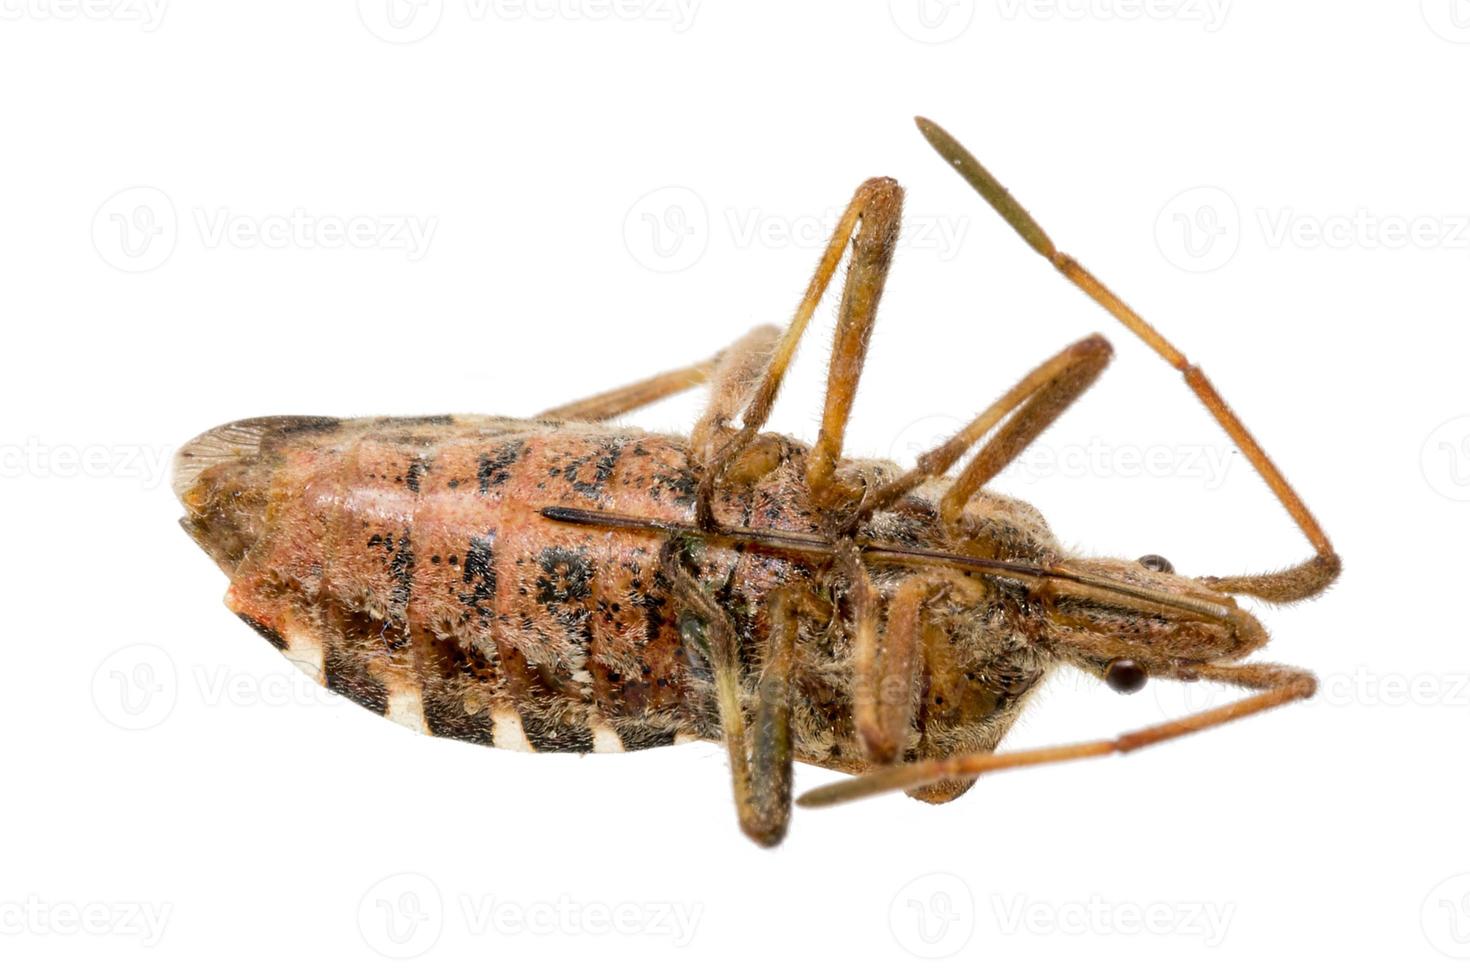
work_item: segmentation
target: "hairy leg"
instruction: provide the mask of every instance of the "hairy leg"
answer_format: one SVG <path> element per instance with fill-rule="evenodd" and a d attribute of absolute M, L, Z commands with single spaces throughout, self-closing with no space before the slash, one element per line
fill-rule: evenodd
<path fill-rule="evenodd" d="M 1009 422 L 986 443 L 944 496 L 940 512 L 947 523 L 954 523 L 971 497 L 1006 466 L 1093 384 L 1111 359 L 1112 347 L 1101 335 L 1093 335 L 1076 342 L 1039 366 L 946 442 L 922 455 L 911 469 L 868 493 L 857 511 L 855 521 L 889 505 L 924 482 L 947 472 L 972 446 L 1009 416 Z"/>
<path fill-rule="evenodd" d="M 861 184 L 838 223 L 790 325 L 776 345 L 763 372 L 737 397 L 732 395 L 728 402 L 745 404 L 740 425 L 711 458 L 702 475 L 698 491 L 697 516 L 700 527 L 713 528 L 712 502 L 716 485 L 764 427 L 801 339 L 852 238 L 853 253 L 842 295 L 820 434 L 808 459 L 808 482 L 814 499 L 825 503 L 842 494 L 833 481 L 836 460 L 840 457 L 843 436 L 879 302 L 897 240 L 903 195 L 900 185 L 888 178 L 875 178 Z"/>
<path fill-rule="evenodd" d="M 941 127 L 920 117 L 917 125 L 928 141 L 1034 250 L 1181 373 L 1188 386 L 1260 474 L 1316 551 L 1313 557 L 1293 567 L 1274 573 L 1229 577 L 1208 577 L 1200 580 L 1221 592 L 1248 594 L 1273 602 L 1292 602 L 1315 595 L 1328 586 L 1339 575 L 1341 563 L 1324 531 L 1308 508 L 1198 366 L 1189 362 L 1179 350 L 1072 257 L 1059 251 L 1044 230 L 1017 201 L 963 146 Z"/>
<path fill-rule="evenodd" d="M 721 733 L 728 753 L 739 822 L 743 832 L 761 846 L 773 846 L 783 840 L 790 820 L 793 756 L 791 725 L 791 687 L 799 615 L 805 610 L 821 614 L 821 601 L 798 586 L 779 588 L 766 599 L 769 629 L 756 686 L 752 738 L 748 741 L 740 663 L 738 634 L 728 615 L 704 591 L 682 563 L 680 542 L 671 538 L 661 553 L 661 568 L 682 607 L 698 621 L 697 630 L 684 630 L 687 642 L 701 650 L 709 662 L 714 683 Z"/>
<path fill-rule="evenodd" d="M 817 807 L 846 802 L 896 790 L 911 790 L 949 779 L 972 777 L 993 771 L 1077 760 L 1133 751 L 1210 728 L 1295 701 L 1310 698 L 1316 689 L 1316 680 L 1310 673 L 1286 666 L 1265 663 L 1241 665 L 1201 665 L 1180 673 L 1181 678 L 1212 680 L 1259 692 L 1226 705 L 1108 739 L 1028 750 L 955 756 L 886 769 L 810 791 L 798 800 L 799 805 Z"/>
<path fill-rule="evenodd" d="M 559 419 L 573 421 L 605 421 L 719 378 L 733 359 L 743 356 L 752 345 L 769 336 L 774 327 L 758 327 L 713 357 L 693 365 L 664 372 L 648 378 L 544 411 L 534 417 L 541 419 Z"/>

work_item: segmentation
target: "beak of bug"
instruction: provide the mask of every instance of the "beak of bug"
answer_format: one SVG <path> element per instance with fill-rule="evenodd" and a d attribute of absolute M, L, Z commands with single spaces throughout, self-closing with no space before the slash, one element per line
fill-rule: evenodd
<path fill-rule="evenodd" d="M 186 511 L 179 523 L 227 574 L 233 574 L 253 542 L 259 537 L 265 518 L 272 478 L 280 462 L 279 450 L 284 440 L 295 434 L 339 425 L 338 420 L 295 416 L 282 416 L 243 420 L 216 427 L 188 441 L 175 455 L 171 486 Z"/>
<path fill-rule="evenodd" d="M 1197 580 L 1174 572 L 1172 566 L 1155 555 L 1134 562 L 1114 559 L 1072 559 L 1063 568 L 1073 577 L 1048 584 L 1042 597 L 1059 646 L 1077 666 L 1102 678 L 1115 692 L 1132 693 L 1142 688 L 1149 677 L 1188 677 L 1192 665 L 1238 660 L 1267 643 L 1268 634 L 1260 622 L 1228 595 L 1213 590 Z"/>

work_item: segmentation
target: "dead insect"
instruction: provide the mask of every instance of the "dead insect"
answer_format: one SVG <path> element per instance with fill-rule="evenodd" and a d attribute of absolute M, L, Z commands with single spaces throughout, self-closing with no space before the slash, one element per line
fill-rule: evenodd
<path fill-rule="evenodd" d="M 1266 642 L 1266 632 L 1232 595 L 1290 604 L 1323 591 L 1341 564 L 1314 517 L 1198 368 L 1050 239 L 1017 202 L 968 152 L 931 121 L 917 120 L 923 135 L 1032 247 L 1173 366 L 1260 473 L 1316 550 L 1312 558 L 1278 573 L 1224 577 L 1185 577 L 1155 554 L 1134 561 L 1086 558 L 1064 552 L 1032 506 L 985 490 L 986 484 L 1093 383 L 1113 353 L 1105 338 L 1089 335 L 1045 362 L 912 468 L 842 457 L 844 433 L 898 232 L 903 191 L 889 178 L 864 182 L 846 209 L 788 329 L 758 328 L 712 360 L 554 409 L 530 420 L 461 416 L 355 419 L 276 417 L 235 422 L 198 436 L 179 452 L 174 486 L 187 512 L 181 524 L 232 579 L 226 604 L 325 686 L 414 729 L 496 746 L 543 751 L 621 751 L 704 738 L 727 745 L 741 828 L 762 845 L 780 841 L 789 821 L 793 759 L 861 776 L 807 793 L 799 802 L 819 806 L 898 788 L 930 803 L 955 799 L 983 772 L 1134 750 L 1311 696 L 1315 678 L 1293 667 L 1237 662 Z M 994 751 L 1041 680 L 1062 664 L 1082 669 L 1123 694 L 1139 690 L 1149 678 L 1222 681 L 1253 692 L 1233 703 L 1114 738 L 1042 749 Z M 820 432 L 812 446 L 762 431 L 794 352 L 851 239 L 853 252 L 841 298 Z M 701 383 L 710 385 L 709 405 L 687 439 L 606 425 L 608 419 Z M 989 435 L 956 477 L 945 475 Z"/>

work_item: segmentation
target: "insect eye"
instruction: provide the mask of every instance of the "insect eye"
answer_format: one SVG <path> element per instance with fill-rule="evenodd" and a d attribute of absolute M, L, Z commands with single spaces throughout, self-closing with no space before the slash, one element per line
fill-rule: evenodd
<path fill-rule="evenodd" d="M 1108 663 L 1104 673 L 1104 681 L 1114 691 L 1121 694 L 1134 694 L 1145 686 L 1148 676 L 1144 668 L 1135 661 L 1128 659 L 1117 659 Z"/>
<path fill-rule="evenodd" d="M 1155 554 L 1150 554 L 1138 558 L 1138 564 L 1152 571 L 1172 574 L 1174 571 L 1174 567 L 1170 561 L 1162 556 Z"/>

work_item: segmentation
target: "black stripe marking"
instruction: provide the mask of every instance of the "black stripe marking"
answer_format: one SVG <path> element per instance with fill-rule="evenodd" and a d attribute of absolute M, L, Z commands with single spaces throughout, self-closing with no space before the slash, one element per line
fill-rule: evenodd
<path fill-rule="evenodd" d="M 244 613 L 237 613 L 238 617 L 258 634 L 278 649 L 283 651 L 287 649 L 288 643 L 280 633 L 266 624 Z"/>
<path fill-rule="evenodd" d="M 492 527 L 483 537 L 472 537 L 463 562 L 463 583 L 470 587 L 470 591 L 458 593 L 459 601 L 476 612 L 480 618 L 487 618 L 493 614 L 493 604 L 497 589 L 497 575 L 494 563 L 495 559 L 494 546 L 497 532 Z"/>
<path fill-rule="evenodd" d="M 573 752 L 586 753 L 593 751 L 593 737 L 589 727 L 584 722 L 562 723 L 540 719 L 521 713 L 522 728 L 530 745 L 538 752 Z"/>
<path fill-rule="evenodd" d="M 386 713 L 388 700 L 387 688 L 368 673 L 360 656 L 334 649 L 327 652 L 325 660 L 326 685 L 329 690 L 347 697 L 360 705 L 381 715 Z"/>
<path fill-rule="evenodd" d="M 474 715 L 466 713 L 462 696 L 452 693 L 443 686 L 436 685 L 433 690 L 426 690 L 423 699 L 425 721 L 430 732 L 436 736 L 447 737 L 493 747 L 491 711 L 486 707 Z"/>
<path fill-rule="evenodd" d="M 507 481 L 511 474 L 511 468 L 520 457 L 524 447 L 524 441 L 517 440 L 506 444 L 499 448 L 493 456 L 489 454 L 481 454 L 478 460 L 477 479 L 480 495 L 488 494 L 490 486 L 497 486 Z"/>
<path fill-rule="evenodd" d="M 672 728 L 668 729 L 653 728 L 641 725 L 629 725 L 616 729 L 622 741 L 625 751 L 635 751 L 672 745 L 675 739 L 675 732 Z"/>

